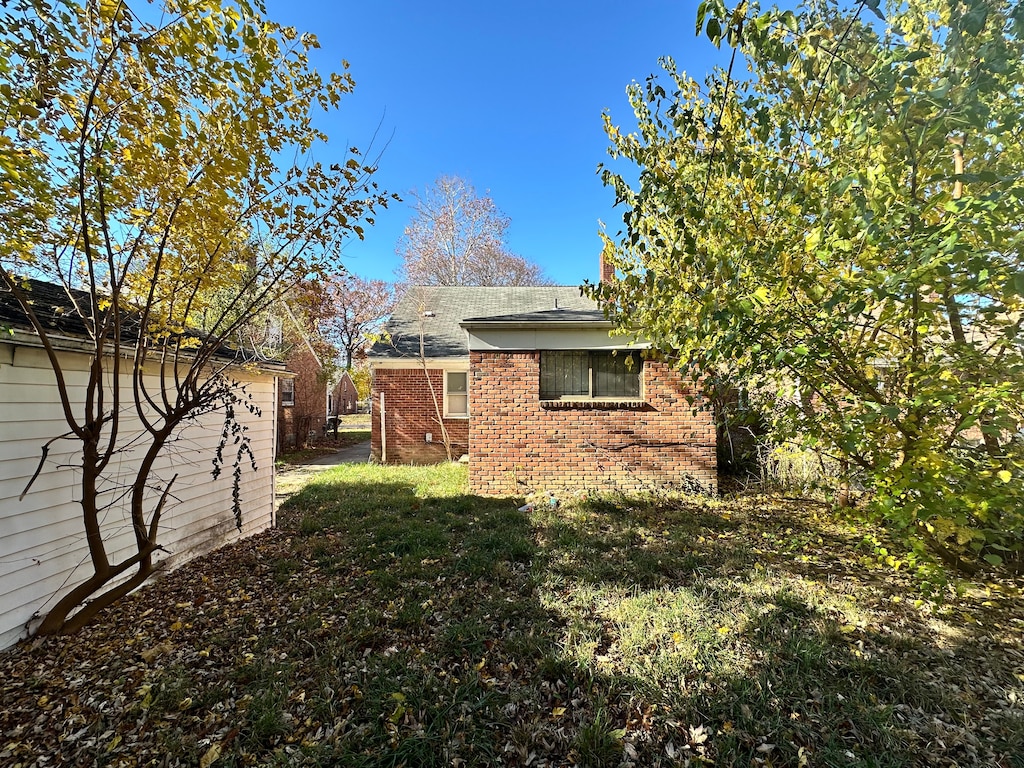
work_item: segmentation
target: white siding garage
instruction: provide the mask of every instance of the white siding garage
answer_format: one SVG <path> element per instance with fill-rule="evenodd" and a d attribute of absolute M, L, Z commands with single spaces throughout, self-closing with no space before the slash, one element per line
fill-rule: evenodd
<path fill-rule="evenodd" d="M 43 615 L 59 598 L 91 573 L 80 508 L 76 503 L 80 474 L 76 440 L 54 441 L 42 471 L 23 500 L 18 499 L 36 469 L 44 443 L 67 432 L 52 370 L 43 351 L 19 340 L 21 333 L 0 342 L 0 613 L 0 649 L 27 635 L 34 618 Z M 236 407 L 236 417 L 246 426 L 258 467 L 255 473 L 247 460 L 243 464 L 241 494 L 244 527 L 238 532 L 232 512 L 232 450 L 225 449 L 225 466 L 218 480 L 211 477 L 212 462 L 223 426 L 223 413 L 216 411 L 185 427 L 170 441 L 152 479 L 162 484 L 177 474 L 172 496 L 162 516 L 160 542 L 171 553 L 155 552 L 155 559 L 172 567 L 213 548 L 264 529 L 273 524 L 274 449 L 276 404 L 273 372 L 234 370 L 233 377 L 242 382 L 263 415 L 258 417 Z M 112 563 L 134 552 L 134 540 L 125 504 L 114 502 L 102 519 Z M 137 445 L 118 454 L 110 464 L 113 477 L 105 492 L 105 500 L 117 500 L 122 482 L 130 478 L 143 446 Z M 69 351 L 60 353 L 70 391 L 83 398 L 88 356 Z M 142 433 L 132 407 L 122 407 L 122 428 L 125 435 Z"/>

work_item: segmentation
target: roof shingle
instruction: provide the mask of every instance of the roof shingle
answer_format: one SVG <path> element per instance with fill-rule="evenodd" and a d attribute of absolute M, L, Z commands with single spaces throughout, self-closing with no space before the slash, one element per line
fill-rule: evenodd
<path fill-rule="evenodd" d="M 385 328 L 389 337 L 374 344 L 369 353 L 369 357 L 386 359 L 420 357 L 420 331 L 423 335 L 424 354 L 427 358 L 468 356 L 467 333 L 459 324 L 467 320 L 505 322 L 603 321 L 603 316 L 596 302 L 582 295 L 580 286 L 481 287 L 477 286 L 417 286 L 409 289 L 396 306 Z"/>

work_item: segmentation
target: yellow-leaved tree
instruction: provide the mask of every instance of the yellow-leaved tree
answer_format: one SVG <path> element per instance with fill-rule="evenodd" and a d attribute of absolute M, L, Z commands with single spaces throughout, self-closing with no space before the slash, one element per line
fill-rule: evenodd
<path fill-rule="evenodd" d="M 666 73 L 628 90 L 638 130 L 622 130 L 606 116 L 612 161 L 602 172 L 624 210 L 620 236 L 607 238 L 607 256 L 621 276 L 592 290 L 624 329 L 642 332 L 708 386 L 744 387 L 762 408 L 772 439 L 812 448 L 847 469 L 846 479 L 863 484 L 870 510 L 894 532 L 907 536 L 912 558 L 931 581 L 933 556 L 963 570 L 1024 565 L 1024 156 L 1024 4 L 1010 0 L 805 1 L 794 10 L 706 0 L 698 8 L 697 31 L 733 48 L 730 65 L 698 83 L 664 60 Z"/>
<path fill-rule="evenodd" d="M 230 440 L 237 481 L 243 457 L 252 457 L 243 432 L 232 427 L 235 410 L 254 406 L 230 373 L 245 362 L 230 350 L 237 331 L 277 300 L 290 286 L 335 265 L 342 238 L 357 235 L 389 198 L 371 179 L 376 166 L 353 149 L 327 168 L 312 159 L 311 151 L 327 137 L 313 125 L 316 111 L 335 109 L 354 83 L 346 70 L 325 78 L 312 69 L 307 56 L 317 39 L 268 20 L 260 0 L 172 0 L 132 3 L 109 0 L 11 0 L 0 15 L 0 173 L 0 202 L 5 227 L 0 236 L 0 288 L 33 328 L 51 364 L 68 432 L 58 438 L 75 441 L 80 458 L 76 468 L 92 575 L 73 588 L 44 618 L 38 633 L 72 632 L 153 573 L 162 511 L 172 493 L 173 479 L 152 494 L 152 467 L 178 430 L 197 415 L 218 409 L 225 414 L 225 442 L 214 461 L 215 473 L 231 461 L 222 451 Z M 106 508 L 97 491 L 128 440 L 142 456 L 123 492 L 137 546 L 128 556 L 113 557 L 100 524 Z M 72 393 L 55 340 L 56 326 L 32 298 L 44 286 L 58 286 L 90 362 L 84 400 Z M 143 424 L 142 437 L 125 426 L 127 418 Z M 241 510 L 235 493 L 235 518 L 240 526 Z M 164 375 L 142 375 L 155 365 Z"/>

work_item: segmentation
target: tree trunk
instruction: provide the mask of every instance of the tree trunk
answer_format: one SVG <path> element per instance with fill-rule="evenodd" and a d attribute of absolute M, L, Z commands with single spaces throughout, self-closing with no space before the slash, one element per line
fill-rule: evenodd
<path fill-rule="evenodd" d="M 93 567 L 93 575 L 70 591 L 48 613 L 36 631 L 37 635 L 71 634 L 78 631 L 100 612 L 145 582 L 155 571 L 152 555 L 158 548 L 156 538 L 160 517 L 174 479 L 169 482 L 152 513 L 150 524 L 146 525 L 143 504 L 152 469 L 171 431 L 171 427 L 166 426 L 153 434 L 153 440 L 135 473 L 131 503 L 131 514 L 137 549 L 135 554 L 115 565 L 109 564 L 99 520 L 99 510 L 97 506 L 98 456 L 95 442 L 86 443 L 84 447 L 81 507 L 86 530 L 86 538 Z M 93 599 L 88 598 L 134 567 L 138 567 L 136 573 L 125 581 L 103 592 Z M 81 605 L 81 609 L 73 613 Z"/>

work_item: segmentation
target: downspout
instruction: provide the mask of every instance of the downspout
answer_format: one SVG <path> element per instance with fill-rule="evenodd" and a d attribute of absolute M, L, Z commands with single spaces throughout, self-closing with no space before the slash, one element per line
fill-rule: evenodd
<path fill-rule="evenodd" d="M 275 375 L 273 379 L 273 388 L 272 429 L 274 450 L 271 461 L 271 511 L 270 528 L 276 528 L 277 492 L 277 468 L 276 463 L 279 447 L 279 404 L 280 400 L 279 383 L 280 379 Z"/>
<path fill-rule="evenodd" d="M 380 412 L 381 446 L 381 464 L 387 464 L 386 439 L 386 421 L 385 400 L 385 396 L 384 392 L 380 392 Z"/>

